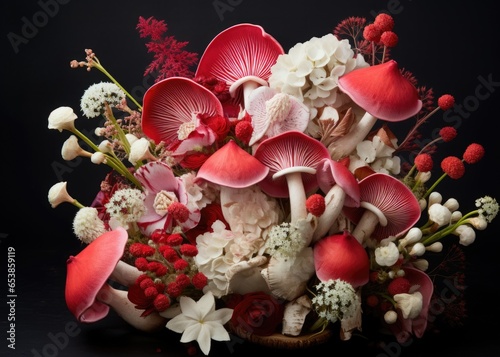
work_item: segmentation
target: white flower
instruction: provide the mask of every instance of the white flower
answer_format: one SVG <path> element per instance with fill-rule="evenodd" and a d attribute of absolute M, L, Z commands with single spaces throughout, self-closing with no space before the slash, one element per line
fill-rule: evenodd
<path fill-rule="evenodd" d="M 303 43 L 298 43 L 290 49 L 288 53 L 279 56 L 275 65 L 271 66 L 271 75 L 269 79 L 270 87 L 295 97 L 304 102 L 311 110 L 310 119 L 316 118 L 318 112 L 317 109 L 328 105 L 337 108 L 341 105 L 350 101 L 346 95 L 338 91 L 338 78 L 354 69 L 368 66 L 361 55 L 356 56 L 347 40 L 340 40 L 332 34 L 328 34 L 320 38 L 314 37 Z"/>
<path fill-rule="evenodd" d="M 484 216 L 488 223 L 491 223 L 494 218 L 495 218 L 499 211 L 499 205 L 495 199 L 489 196 L 484 196 L 484 197 L 477 199 L 475 203 L 478 208 L 478 210 L 479 214 Z"/>
<path fill-rule="evenodd" d="M 358 296 L 351 284 L 339 279 L 332 279 L 325 282 L 321 282 L 315 286 L 316 290 L 316 294 L 311 301 L 318 316 L 324 318 L 333 323 L 340 319 L 341 320 L 354 316 L 358 302 Z"/>
<path fill-rule="evenodd" d="M 51 112 L 48 118 L 48 129 L 56 129 L 60 131 L 65 130 L 72 131 L 75 129 L 74 122 L 77 118 L 77 116 L 74 112 L 72 108 L 63 106 L 56 109 Z"/>
<path fill-rule="evenodd" d="M 238 233 L 251 233 L 257 236 L 261 236 L 263 230 L 274 225 L 279 223 L 282 218 L 280 207 L 275 199 L 263 193 L 258 186 L 254 185 L 247 188 L 237 189 L 226 188 L 221 193 L 221 198 L 223 214 L 227 221 L 232 231 Z"/>
<path fill-rule="evenodd" d="M 144 215 L 146 208 L 144 202 L 145 195 L 141 190 L 130 188 L 126 188 L 115 191 L 108 203 L 105 204 L 106 211 L 111 217 L 124 224 L 135 222 Z"/>
<path fill-rule="evenodd" d="M 94 152 L 91 156 L 91 162 L 95 164 L 106 164 L 107 160 L 106 155 L 101 152 Z"/>
<path fill-rule="evenodd" d="M 393 310 L 388 310 L 384 315 L 384 321 L 388 324 L 392 324 L 396 322 L 397 320 L 397 313 Z"/>
<path fill-rule="evenodd" d="M 150 151 L 150 143 L 147 138 L 143 137 L 133 142 L 130 148 L 130 153 L 128 158 L 129 162 L 135 165 L 140 161 L 146 159 L 150 159 L 154 158 Z"/>
<path fill-rule="evenodd" d="M 471 244 L 475 241 L 476 235 L 476 234 L 473 228 L 467 225 L 460 225 L 454 230 L 453 234 L 458 235 L 459 237 L 459 243 L 462 245 L 467 246 Z"/>
<path fill-rule="evenodd" d="M 218 341 L 229 341 L 230 337 L 223 325 L 229 321 L 234 310 L 227 308 L 222 308 L 215 311 L 215 299 L 212 293 L 208 292 L 195 302 L 192 298 L 185 296 L 181 296 L 179 301 L 180 305 L 181 313 L 167 322 L 166 327 L 171 330 L 178 333 L 183 333 L 180 342 L 185 343 L 196 340 L 198 343 L 202 352 L 207 356 L 211 347 L 211 339 Z"/>
<path fill-rule="evenodd" d="M 423 297 L 421 293 L 417 291 L 411 294 L 401 293 L 403 294 L 398 294 L 394 295 L 394 299 L 396 302 L 397 306 L 401 311 L 405 319 L 412 319 L 417 317 L 420 313 L 422 309 L 423 303 Z"/>
<path fill-rule="evenodd" d="M 92 207 L 82 207 L 76 214 L 73 221 L 73 230 L 76 236 L 83 242 L 88 244 L 101 235 L 106 232 L 105 226 L 103 221 L 98 217 L 98 212 L 96 208 Z"/>
<path fill-rule="evenodd" d="M 78 142 L 78 139 L 75 135 L 71 135 L 64 143 L 61 150 L 61 155 L 63 159 L 69 161 L 74 159 L 80 156 L 90 157 L 91 153 L 81 148 Z"/>
<path fill-rule="evenodd" d="M 433 203 L 429 208 L 428 213 L 429 215 L 429 219 L 434 222 L 440 226 L 448 225 L 450 223 L 451 217 L 451 213 L 449 209 L 443 205 L 439 203 Z"/>
<path fill-rule="evenodd" d="M 381 266 L 391 266 L 395 264 L 399 258 L 399 250 L 394 242 L 389 242 L 384 246 L 380 246 L 375 249 L 375 258 L 377 263 Z"/>
<path fill-rule="evenodd" d="M 49 189 L 48 196 L 48 200 L 51 205 L 52 209 L 56 207 L 60 204 L 64 202 L 74 203 L 74 199 L 68 194 L 66 186 L 67 186 L 67 182 L 60 182 L 55 184 Z"/>
<path fill-rule="evenodd" d="M 418 242 L 413 246 L 408 254 L 412 256 L 420 256 L 424 254 L 426 250 L 425 246 L 422 243 Z"/>
<path fill-rule="evenodd" d="M 92 85 L 85 91 L 81 99 L 81 103 L 80 104 L 82 112 L 89 118 L 94 118 L 104 113 L 106 103 L 111 107 L 118 105 L 125 97 L 124 93 L 116 84 L 109 82 L 101 82 Z"/>
<path fill-rule="evenodd" d="M 188 207 L 195 207 L 200 210 L 217 199 L 219 193 L 217 189 L 210 185 L 209 181 L 196 181 L 196 174 L 193 172 L 189 172 L 179 177 L 183 184 L 186 190 L 188 197 Z"/>

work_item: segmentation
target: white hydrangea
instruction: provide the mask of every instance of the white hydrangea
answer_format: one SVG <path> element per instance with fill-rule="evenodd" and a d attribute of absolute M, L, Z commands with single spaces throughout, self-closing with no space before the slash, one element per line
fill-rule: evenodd
<path fill-rule="evenodd" d="M 279 223 L 283 217 L 277 200 L 263 193 L 258 186 L 254 185 L 247 188 L 237 189 L 226 188 L 221 191 L 221 200 L 223 213 L 232 231 L 236 233 L 250 233 L 257 236 L 261 236 L 263 231 L 269 227 Z"/>
<path fill-rule="evenodd" d="M 399 252 L 398 248 L 394 242 L 386 242 L 385 245 L 378 246 L 375 250 L 375 259 L 377 264 L 381 266 L 391 266 L 395 264 L 399 258 Z"/>
<path fill-rule="evenodd" d="M 325 282 L 321 282 L 315 286 L 316 294 L 311 300 L 313 306 L 319 317 L 324 318 L 333 323 L 340 320 L 354 316 L 357 310 L 359 299 L 354 288 L 348 283 L 339 279 L 332 279 Z"/>
<path fill-rule="evenodd" d="M 125 94 L 116 84 L 109 82 L 101 82 L 92 85 L 85 91 L 81 99 L 80 106 L 83 114 L 89 118 L 93 118 L 103 114 L 104 112 L 106 103 L 111 107 L 118 105 L 125 98 Z"/>
<path fill-rule="evenodd" d="M 216 200 L 218 196 L 219 190 L 207 181 L 196 181 L 196 174 L 193 172 L 189 172 L 178 177 L 182 182 L 188 196 L 188 208 L 193 206 L 200 210 L 205 207 L 209 204 Z"/>
<path fill-rule="evenodd" d="M 269 86 L 282 92 L 293 96 L 304 102 L 311 110 L 310 115 L 311 120 L 318 115 L 317 109 L 329 106 L 336 108 L 351 100 L 338 90 L 338 78 L 354 69 L 368 66 L 363 57 L 354 53 L 348 40 L 340 40 L 331 33 L 320 38 L 314 37 L 303 43 L 298 43 L 290 49 L 288 53 L 279 56 L 275 65 L 271 66 L 271 75 L 269 79 Z"/>
<path fill-rule="evenodd" d="M 76 236 L 83 242 L 88 244 L 107 231 L 106 230 L 104 223 L 98 216 L 98 212 L 96 208 L 92 207 L 84 207 L 79 209 L 74 218 L 73 223 L 73 230 Z"/>
<path fill-rule="evenodd" d="M 355 152 L 350 157 L 350 165 L 349 169 L 353 172 L 358 168 L 368 165 L 376 172 L 396 175 L 400 174 L 401 160 L 399 156 L 393 156 L 395 149 L 395 142 L 393 147 L 388 145 L 377 135 L 374 135 L 371 140 L 365 140 L 357 144 Z"/>
<path fill-rule="evenodd" d="M 219 297 L 223 295 L 227 290 L 229 282 L 225 274 L 229 268 L 233 265 L 233 262 L 225 256 L 225 251 L 233 241 L 235 234 L 226 228 L 224 223 L 217 219 L 211 226 L 213 232 L 206 232 L 196 238 L 196 245 L 198 249 L 198 253 L 195 257 L 195 262 L 198 268 L 208 279 L 208 288 L 215 296 Z"/>

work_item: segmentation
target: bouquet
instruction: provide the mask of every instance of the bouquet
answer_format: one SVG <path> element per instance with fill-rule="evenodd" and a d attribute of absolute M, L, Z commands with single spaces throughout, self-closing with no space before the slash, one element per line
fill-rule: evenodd
<path fill-rule="evenodd" d="M 155 57 L 143 75 L 157 78 L 140 102 L 130 95 L 101 63 L 94 52 L 87 48 L 85 61 L 71 61 L 71 67 L 100 70 L 107 80 L 88 87 L 81 97 L 81 113 L 88 118 L 103 118 L 103 124 L 95 129 L 96 142 L 76 128 L 77 115 L 71 107 L 57 107 L 48 117 L 48 128 L 71 133 L 62 146 L 62 157 L 69 161 L 81 156 L 109 168 L 91 204 L 83 205 L 68 192 L 66 181 L 51 186 L 47 197 L 53 208 L 66 201 L 77 208 L 73 223 L 74 233 L 85 247 L 67 260 L 66 301 L 70 312 L 83 324 L 105 319 L 111 308 L 136 329 L 148 332 L 166 328 L 180 334 L 180 343 L 196 341 L 204 355 L 210 352 L 212 341 L 230 341 L 230 333 L 267 346 L 302 348 L 329 340 L 337 330 L 339 340 L 349 340 L 354 333 L 363 333 L 364 321 L 370 317 L 380 331 L 391 333 L 399 343 L 423 336 L 433 321 L 430 308 L 440 276 L 446 276 L 456 289 L 463 288 L 461 272 L 438 261 L 445 250 L 460 262 L 462 248 L 474 242 L 477 232 L 485 229 L 498 213 L 498 202 L 488 195 L 463 205 L 472 208 L 462 211 L 457 199 L 440 195 L 438 185 L 462 178 L 468 165 L 476 164 L 486 154 L 482 144 L 472 143 L 442 160 L 435 169 L 437 144 L 451 142 L 457 135 L 456 127 L 444 125 L 426 146 L 418 146 L 419 130 L 430 118 L 453 107 L 455 98 L 450 94 L 436 95 L 391 57 L 391 49 L 399 43 L 392 16 L 380 13 L 371 24 L 363 17 L 350 17 L 340 22 L 331 33 L 295 45 L 287 51 L 259 25 L 244 23 L 229 27 L 212 39 L 201 56 L 185 50 L 186 43 L 167 35 L 166 22 L 141 16 L 137 25 L 140 37 L 150 39 L 145 46 Z M 404 121 L 413 123 L 408 133 L 399 139 L 390 128 Z"/>

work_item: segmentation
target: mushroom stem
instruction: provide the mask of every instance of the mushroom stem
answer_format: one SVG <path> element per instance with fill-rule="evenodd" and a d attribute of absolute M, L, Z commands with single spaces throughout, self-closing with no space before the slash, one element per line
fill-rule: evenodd
<path fill-rule="evenodd" d="M 254 81 L 251 80 L 244 83 L 243 84 L 243 93 L 244 103 L 244 107 L 245 109 L 248 103 L 248 99 L 251 92 L 258 87 L 262 85 Z"/>
<path fill-rule="evenodd" d="M 367 202 L 361 202 L 360 206 L 367 208 L 366 209 L 357 225 L 352 233 L 353 236 L 363 245 L 364 240 L 372 234 L 378 224 L 383 226 L 387 225 L 387 220 L 383 213 L 379 209 L 373 205 Z"/>
<path fill-rule="evenodd" d="M 286 174 L 286 178 L 288 186 L 290 204 L 291 220 L 291 224 L 294 225 L 297 221 L 301 219 L 305 219 L 307 215 L 306 200 L 306 196 L 302 180 L 302 174 L 299 172 L 291 172 Z"/>
<path fill-rule="evenodd" d="M 152 313 L 146 316 L 141 316 L 142 310 L 136 308 L 130 301 L 127 296 L 127 291 L 115 289 L 106 283 L 98 293 L 97 300 L 110 306 L 121 317 L 128 323 L 136 329 L 147 332 L 152 332 L 164 326 L 166 322 L 166 319 L 156 313 Z"/>
<path fill-rule="evenodd" d="M 338 160 L 346 156 L 350 155 L 360 141 L 361 142 L 367 136 L 377 121 L 377 118 L 367 112 L 366 112 L 356 125 L 351 129 L 348 133 L 337 140 L 330 144 L 328 148 L 333 159 Z"/>
<path fill-rule="evenodd" d="M 325 197 L 325 210 L 322 215 L 318 219 L 318 225 L 314 233 L 312 240 L 314 242 L 322 238 L 329 230 L 341 212 L 342 210 L 346 195 L 344 190 L 340 186 L 336 184 L 329 191 Z"/>
<path fill-rule="evenodd" d="M 142 274 L 137 268 L 120 260 L 117 264 L 115 268 L 110 277 L 110 280 L 115 281 L 119 283 L 124 286 L 129 286 L 134 284 L 139 276 Z"/>

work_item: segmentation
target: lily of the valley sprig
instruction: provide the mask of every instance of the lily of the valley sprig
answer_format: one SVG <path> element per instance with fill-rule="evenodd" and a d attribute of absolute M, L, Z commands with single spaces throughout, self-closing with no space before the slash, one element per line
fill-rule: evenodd
<path fill-rule="evenodd" d="M 184 50 L 185 44 L 166 34 L 167 24 L 154 18 L 138 18 L 139 37 L 151 39 L 145 47 L 155 56 L 145 75 L 159 74 L 140 102 L 132 98 L 89 49 L 84 62 L 71 61 L 71 67 L 97 68 L 107 78 L 83 91 L 79 112 L 90 120 L 103 116 L 105 122 L 94 132 L 101 142 L 94 142 L 76 128 L 77 113 L 68 105 L 57 108 L 49 114 L 49 128 L 70 133 L 60 151 L 65 161 L 81 157 L 111 168 L 92 199 L 74 198 L 79 189 L 60 181 L 49 189 L 48 201 L 53 208 L 68 202 L 76 208 L 72 231 L 84 245 L 81 251 L 68 259 L 65 297 L 70 310 L 80 323 L 90 323 L 104 319 L 112 308 L 131 325 L 146 332 L 166 328 L 179 333 L 182 344 L 196 341 L 203 353 L 209 355 L 213 341 L 229 341 L 231 332 L 251 341 L 277 341 L 299 349 L 331 337 L 332 326 L 338 323 L 342 341 L 365 332 L 364 317 L 372 317 L 401 344 L 424 336 L 429 328 L 429 305 L 435 293 L 433 285 L 446 261 L 446 251 L 470 245 L 498 214 L 497 200 L 485 193 L 474 202 L 459 203 L 457 198 L 442 196 L 438 187 L 455 184 L 460 193 L 460 179 L 486 156 L 483 145 L 471 142 L 459 155 L 455 151 L 434 168 L 434 155 L 437 150 L 458 150 L 446 145 L 457 136 L 456 128 L 441 125 L 439 115 L 453 106 L 455 98 L 446 92 L 437 98 L 390 54 L 399 41 L 392 16 L 380 14 L 372 24 L 362 17 L 351 17 L 340 22 L 331 33 L 299 43 L 287 50 L 260 26 L 248 23 L 233 25 L 215 36 L 200 56 Z M 420 148 L 415 140 L 422 125 L 440 125 L 439 137 Z M 390 128 L 413 121 L 414 125 L 402 140 Z M 410 163 L 402 164 L 401 153 L 416 158 Z M 436 257 L 444 263 L 433 267 Z M 110 281 L 117 282 L 122 288 L 114 288 Z"/>

